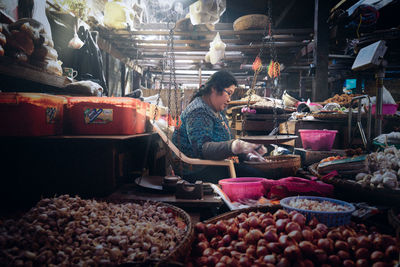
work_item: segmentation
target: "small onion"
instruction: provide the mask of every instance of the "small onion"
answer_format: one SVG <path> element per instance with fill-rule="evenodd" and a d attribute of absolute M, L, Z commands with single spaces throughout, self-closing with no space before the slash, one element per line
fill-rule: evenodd
<path fill-rule="evenodd" d="M 303 230 L 302 231 L 302 235 L 304 240 L 311 241 L 313 240 L 313 234 L 311 230 L 305 229 Z"/>
<path fill-rule="evenodd" d="M 372 251 L 370 258 L 373 262 L 377 262 L 383 260 L 384 257 L 384 253 L 380 251 L 374 251 L 373 253 Z"/>
<path fill-rule="evenodd" d="M 389 259 L 398 259 L 399 257 L 399 248 L 397 246 L 391 245 L 389 246 L 388 246 L 385 252 L 385 256 Z"/>
<path fill-rule="evenodd" d="M 278 236 L 275 231 L 271 230 L 268 230 L 267 232 L 266 230 L 263 236 L 266 241 L 271 242 L 277 242 L 278 240 Z"/>
<path fill-rule="evenodd" d="M 295 222 L 288 222 L 285 227 L 286 234 L 287 233 L 289 233 L 296 230 L 299 231 L 301 231 L 301 228 L 299 224 Z"/>
<path fill-rule="evenodd" d="M 256 252 L 257 257 L 262 257 L 268 254 L 268 249 L 264 246 L 258 246 Z"/>
<path fill-rule="evenodd" d="M 293 215 L 292 220 L 292 221 L 297 223 L 298 224 L 302 227 L 304 227 L 304 226 L 306 222 L 306 218 L 303 214 L 295 212 L 297 213 Z"/>
<path fill-rule="evenodd" d="M 301 241 L 303 237 L 302 238 L 302 233 L 300 231 L 296 230 L 292 231 L 287 235 L 291 238 L 298 242 L 300 242 Z"/>
<path fill-rule="evenodd" d="M 303 241 L 299 243 L 299 246 L 303 254 L 309 256 L 314 254 L 315 247 L 314 243 L 313 245 L 310 241 Z"/>
<path fill-rule="evenodd" d="M 343 261 L 343 266 L 346 267 L 354 267 L 355 265 L 354 261 L 349 259 L 347 259 Z"/>
<path fill-rule="evenodd" d="M 265 255 L 263 259 L 263 262 L 268 263 L 275 264 L 277 259 L 275 258 L 277 257 L 273 254 L 268 254 L 270 255 Z"/>
<path fill-rule="evenodd" d="M 369 254 L 370 254 L 368 249 L 364 248 L 359 248 L 355 251 L 355 255 L 356 259 L 367 259 L 369 258 Z"/>
<path fill-rule="evenodd" d="M 276 228 L 278 232 L 282 232 L 286 229 L 285 228 L 289 221 L 289 219 L 285 219 L 287 218 L 283 219 L 278 219 L 275 224 Z"/>
<path fill-rule="evenodd" d="M 292 260 L 297 260 L 301 258 L 301 251 L 298 246 L 294 245 L 290 245 L 284 249 L 284 257 L 285 257 Z"/>
<path fill-rule="evenodd" d="M 337 254 L 340 258 L 342 260 L 350 259 L 350 254 L 346 251 L 342 250 L 339 250 L 337 253 Z"/>
<path fill-rule="evenodd" d="M 281 219 L 285 219 L 289 217 L 288 213 L 284 210 L 280 209 L 276 211 L 273 216 L 275 220 Z"/>
<path fill-rule="evenodd" d="M 328 258 L 328 262 L 333 266 L 340 266 L 342 262 L 339 256 L 335 255 L 330 255 Z"/>
<path fill-rule="evenodd" d="M 368 260 L 364 259 L 358 259 L 356 262 L 356 266 L 359 267 L 368 267 L 370 266 Z"/>

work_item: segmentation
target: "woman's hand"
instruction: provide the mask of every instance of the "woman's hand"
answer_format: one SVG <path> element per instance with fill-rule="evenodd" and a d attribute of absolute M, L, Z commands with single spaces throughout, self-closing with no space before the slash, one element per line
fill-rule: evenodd
<path fill-rule="evenodd" d="M 262 145 L 255 144 L 247 142 L 237 139 L 235 139 L 232 143 L 232 152 L 235 154 L 247 154 L 252 152 L 255 151 L 261 155 L 264 155 L 267 151 L 267 149 Z"/>
<path fill-rule="evenodd" d="M 253 162 L 266 162 L 266 161 L 262 156 L 258 154 L 259 155 L 252 153 L 248 153 L 246 156 L 248 161 Z"/>

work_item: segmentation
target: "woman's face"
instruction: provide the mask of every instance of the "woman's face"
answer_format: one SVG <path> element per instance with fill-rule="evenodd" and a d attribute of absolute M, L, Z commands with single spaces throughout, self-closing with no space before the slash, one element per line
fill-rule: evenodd
<path fill-rule="evenodd" d="M 229 87 L 223 89 L 222 93 L 221 93 L 217 91 L 213 88 L 210 96 L 210 101 L 213 109 L 218 112 L 223 110 L 227 108 L 230 101 L 230 99 L 234 92 L 236 88 L 234 84 Z"/>

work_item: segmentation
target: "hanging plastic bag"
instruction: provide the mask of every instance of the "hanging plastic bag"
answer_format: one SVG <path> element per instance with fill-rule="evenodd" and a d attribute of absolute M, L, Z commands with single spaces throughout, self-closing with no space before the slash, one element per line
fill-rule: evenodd
<path fill-rule="evenodd" d="M 205 24 L 214 24 L 218 22 L 220 17 L 226 9 L 226 0 L 200 0 L 190 5 L 189 10 L 190 18 L 192 25 Z"/>
<path fill-rule="evenodd" d="M 210 48 L 209 52 L 210 52 L 209 56 L 211 64 L 215 64 L 221 60 L 225 56 L 225 52 L 226 44 L 223 42 L 222 41 L 218 32 L 214 39 L 210 44 Z"/>
<path fill-rule="evenodd" d="M 74 26 L 74 37 L 69 41 L 68 46 L 70 48 L 75 49 L 79 49 L 84 45 L 84 41 L 83 43 L 82 41 L 79 37 L 76 30 L 76 26 Z"/>
<path fill-rule="evenodd" d="M 104 10 L 104 25 L 110 28 L 117 29 L 124 29 L 128 28 L 133 29 L 134 27 L 134 23 L 133 21 L 135 17 L 135 14 L 133 10 L 122 2 L 112 1 L 106 3 Z"/>

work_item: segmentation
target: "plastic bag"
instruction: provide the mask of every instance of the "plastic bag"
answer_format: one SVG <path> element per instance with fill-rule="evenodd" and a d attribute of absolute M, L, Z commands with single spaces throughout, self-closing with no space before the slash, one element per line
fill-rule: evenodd
<path fill-rule="evenodd" d="M 135 17 L 135 15 L 134 11 L 123 3 L 114 1 L 111 1 L 106 3 L 104 11 L 104 25 L 111 28 L 118 29 L 124 29 L 128 28 L 133 29 L 134 25 L 133 21 Z"/>
<path fill-rule="evenodd" d="M 390 92 L 383 86 L 382 103 L 383 104 L 396 104 L 396 103 Z M 376 104 L 376 96 L 374 96 L 370 98 L 371 102 L 371 104 Z M 363 105 L 367 105 L 368 103 L 367 98 L 366 100 L 365 98 L 361 100 L 361 102 Z"/>
<path fill-rule="evenodd" d="M 221 60 L 225 56 L 225 52 L 226 44 L 223 42 L 222 41 L 218 32 L 214 39 L 210 44 L 210 47 L 209 54 L 207 53 L 209 55 L 209 59 L 211 63 L 211 64 L 215 64 Z M 207 54 L 206 56 L 206 62 L 207 60 Z"/>
<path fill-rule="evenodd" d="M 226 9 L 226 0 L 200 0 L 190 5 L 189 10 L 190 18 L 192 25 L 205 24 L 214 24 L 218 22 L 220 17 Z"/>

